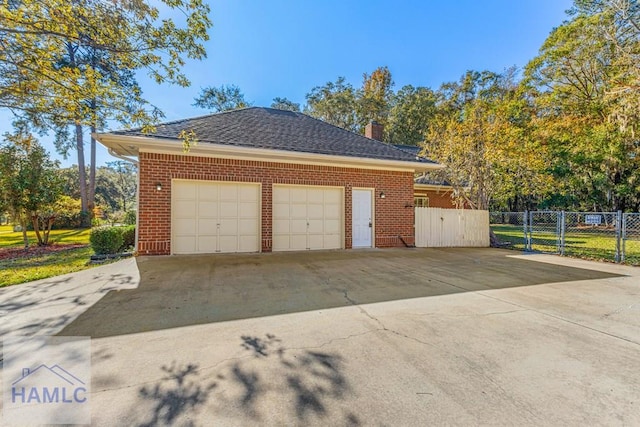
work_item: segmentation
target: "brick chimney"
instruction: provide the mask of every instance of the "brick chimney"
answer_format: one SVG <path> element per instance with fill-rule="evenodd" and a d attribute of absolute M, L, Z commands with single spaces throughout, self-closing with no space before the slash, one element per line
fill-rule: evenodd
<path fill-rule="evenodd" d="M 365 135 L 367 138 L 374 139 L 379 141 L 383 141 L 383 131 L 384 127 L 373 119 L 369 124 L 366 125 L 365 130 Z"/>

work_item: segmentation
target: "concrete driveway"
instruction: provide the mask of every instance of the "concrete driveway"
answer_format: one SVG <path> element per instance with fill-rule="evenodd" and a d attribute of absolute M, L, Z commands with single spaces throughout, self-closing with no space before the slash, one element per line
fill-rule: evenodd
<path fill-rule="evenodd" d="M 68 316 L 56 325 L 60 335 L 91 335 L 92 341 L 92 420 L 99 425 L 639 425 L 640 417 L 640 269 L 541 255 L 519 255 L 515 252 L 487 249 L 401 249 L 309 253 L 138 258 L 139 284 L 135 289 L 128 279 L 121 290 L 112 290 L 78 315 Z M 118 277 L 138 277 L 134 263 L 125 260 Z"/>

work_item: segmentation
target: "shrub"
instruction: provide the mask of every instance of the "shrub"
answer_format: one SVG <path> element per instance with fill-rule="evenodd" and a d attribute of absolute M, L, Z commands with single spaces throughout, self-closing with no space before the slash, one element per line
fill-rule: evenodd
<path fill-rule="evenodd" d="M 121 232 L 123 239 L 123 244 L 119 251 L 125 251 L 129 249 L 134 247 L 135 243 L 135 225 L 128 225 L 130 226 L 117 227 Z"/>
<path fill-rule="evenodd" d="M 92 227 L 97 228 L 95 227 L 100 227 L 106 224 L 106 221 L 100 218 L 96 217 L 93 217 L 91 223 L 92 223 Z"/>
<path fill-rule="evenodd" d="M 129 225 L 135 225 L 136 223 L 136 211 L 132 210 L 130 210 L 126 212 L 123 220 L 124 224 Z"/>
<path fill-rule="evenodd" d="M 56 213 L 54 228 L 58 229 L 77 228 L 83 227 L 82 226 L 83 217 L 81 207 L 81 201 L 78 199 L 74 199 L 68 196 L 64 195 L 58 199 L 54 205 L 54 210 Z"/>
<path fill-rule="evenodd" d="M 91 229 L 90 239 L 89 239 L 94 252 L 99 255 L 117 253 L 123 245 L 123 234 L 119 227 L 112 227 L 104 226 Z"/>

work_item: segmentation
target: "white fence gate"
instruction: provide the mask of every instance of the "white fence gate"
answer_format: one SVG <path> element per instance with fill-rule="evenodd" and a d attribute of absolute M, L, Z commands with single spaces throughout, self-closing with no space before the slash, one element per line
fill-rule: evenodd
<path fill-rule="evenodd" d="M 466 210 L 417 207 L 415 211 L 415 241 L 417 247 L 489 247 L 490 243 L 489 232 L 489 212 L 482 210 Z"/>

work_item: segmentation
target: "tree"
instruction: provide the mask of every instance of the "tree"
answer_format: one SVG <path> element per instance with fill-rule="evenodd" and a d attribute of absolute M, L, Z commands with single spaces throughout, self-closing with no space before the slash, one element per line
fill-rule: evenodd
<path fill-rule="evenodd" d="M 62 168 L 58 171 L 62 184 L 62 193 L 74 199 L 80 199 L 80 195 L 79 174 L 77 165 L 74 165 L 66 168 Z"/>
<path fill-rule="evenodd" d="M 567 182 L 566 192 L 575 196 L 579 209 L 612 210 L 624 210 L 637 203 L 640 186 L 640 145 L 637 134 L 640 117 L 638 102 L 640 87 L 637 80 L 640 43 L 633 16 L 638 17 L 638 7 L 628 5 L 625 14 L 617 7 L 624 4 L 616 1 L 577 1 L 573 19 L 554 30 L 543 45 L 538 56 L 528 64 L 526 71 L 527 84 L 536 101 L 540 114 L 539 138 L 553 151 L 553 168 L 557 177 Z"/>
<path fill-rule="evenodd" d="M 360 129 L 363 129 L 370 121 L 375 121 L 384 126 L 385 131 L 388 130 L 388 119 L 391 102 L 393 94 L 392 88 L 394 84 L 389 69 L 386 67 L 379 67 L 370 74 L 364 73 L 362 87 L 358 94 L 357 106 L 357 112 Z"/>
<path fill-rule="evenodd" d="M 28 221 L 33 226 L 39 245 L 47 245 L 49 234 L 55 218 L 55 212 L 53 206 L 61 193 L 61 184 L 57 170 L 59 166 L 58 162 L 52 161 L 42 146 L 30 135 L 20 129 L 12 135 L 5 134 L 5 143 L 0 149 L 0 197 L 14 219 L 18 221 L 22 227 L 25 249 L 29 247 L 29 243 L 26 231 Z"/>
<path fill-rule="evenodd" d="M 357 90 L 341 76 L 334 82 L 328 82 L 324 85 L 315 87 L 306 95 L 307 103 L 305 113 L 329 123 L 347 130 L 360 133 L 364 132 L 365 126 L 373 119 L 384 126 L 388 125 L 388 119 L 393 82 L 390 71 L 387 67 L 379 67 L 370 74 L 363 74 L 363 83 L 361 88 Z"/>
<path fill-rule="evenodd" d="M 137 189 L 137 170 L 136 166 L 129 162 L 123 161 L 115 161 L 111 162 L 107 162 L 107 166 L 98 168 L 96 192 L 97 198 L 110 208 L 113 212 L 117 211 L 126 212 L 135 208 Z"/>
<path fill-rule="evenodd" d="M 301 111 L 299 103 L 295 103 L 286 98 L 275 97 L 270 107 L 273 108 L 288 111 L 299 112 Z"/>
<path fill-rule="evenodd" d="M 358 121 L 356 110 L 357 96 L 353 86 L 347 83 L 344 77 L 340 77 L 334 82 L 328 82 L 324 85 L 315 87 L 306 95 L 307 105 L 305 108 L 305 113 L 324 121 L 347 130 L 358 132 L 360 128 Z"/>
<path fill-rule="evenodd" d="M 573 8 L 569 10 L 569 15 L 577 17 L 584 16 L 597 18 L 594 30 L 603 47 L 611 51 L 612 59 L 610 66 L 610 85 L 605 92 L 605 98 L 613 103 L 613 107 L 610 113 L 610 118 L 620 126 L 622 131 L 631 126 L 634 133 L 638 132 L 638 119 L 640 115 L 640 105 L 636 102 L 640 93 L 640 38 L 640 5 L 637 1 L 619 0 L 575 0 Z"/>
<path fill-rule="evenodd" d="M 536 143 L 530 136 L 530 121 L 533 113 L 526 99 L 522 95 L 515 80 L 515 68 L 500 74 L 486 71 L 482 72 L 469 71 L 457 82 L 444 84 L 439 92 L 438 110 L 430 127 L 424 149 L 427 156 L 445 165 L 443 176 L 455 189 L 459 201 L 477 209 L 489 209 L 494 197 L 499 196 L 504 199 L 518 195 L 530 198 L 537 197 L 546 192 L 551 181 L 544 174 L 546 156 L 544 148 Z"/>
<path fill-rule="evenodd" d="M 245 100 L 244 94 L 241 92 L 240 88 L 234 85 L 223 85 L 219 87 L 208 87 L 201 89 L 201 93 L 195 100 L 194 106 L 216 112 L 220 112 L 249 107 L 252 104 Z"/>
<path fill-rule="evenodd" d="M 208 17 L 209 7 L 198 0 L 162 0 L 162 9 L 146 1 L 114 2 L 103 0 L 85 0 L 70 2 L 63 0 L 38 1 L 25 0 L 5 3 L 0 8 L 0 107 L 8 108 L 16 116 L 27 119 L 31 125 L 44 131 L 55 129 L 61 152 L 67 152 L 70 146 L 77 151 L 81 195 L 84 211 L 88 210 L 92 201 L 95 173 L 95 140 L 91 141 L 90 185 L 86 185 L 83 128 L 88 127 L 91 132 L 102 129 L 107 120 L 115 120 L 125 125 L 139 125 L 147 128 L 162 115 L 144 99 L 135 79 L 136 72 L 146 72 L 158 83 L 169 83 L 187 86 L 190 81 L 179 71 L 187 59 L 203 59 L 206 54 L 202 42 L 208 39 L 207 30 L 212 25 Z M 185 15 L 176 20 L 164 15 L 173 11 Z M 68 129 L 70 125 L 73 129 L 73 137 Z"/>
<path fill-rule="evenodd" d="M 415 87 L 410 85 L 406 85 L 399 90 L 393 97 L 392 106 L 389 113 L 388 128 L 388 141 L 395 144 L 414 145 L 418 145 L 424 141 L 424 137 L 428 130 L 430 122 L 434 117 L 436 110 L 436 95 L 431 89 L 424 87 Z"/>
<path fill-rule="evenodd" d="M 96 174 L 96 201 L 98 205 L 109 211 L 114 212 L 122 211 L 125 212 L 135 208 L 135 204 L 137 191 L 137 167 L 129 162 L 121 161 L 114 161 L 112 162 L 107 162 L 106 166 L 98 167 Z M 74 199 L 79 199 L 80 192 L 77 165 L 72 167 L 60 169 L 58 173 L 62 183 L 62 193 Z"/>

